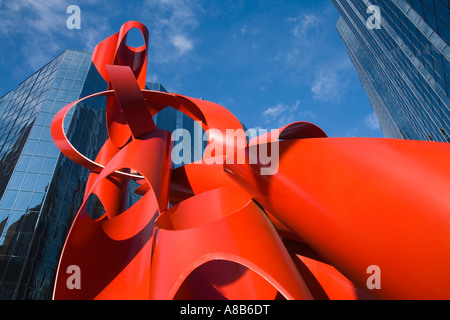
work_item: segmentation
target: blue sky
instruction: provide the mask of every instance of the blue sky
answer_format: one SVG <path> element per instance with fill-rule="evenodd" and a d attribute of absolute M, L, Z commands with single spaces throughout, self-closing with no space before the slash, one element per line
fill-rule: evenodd
<path fill-rule="evenodd" d="M 72 49 L 92 52 L 98 42 L 118 31 L 121 25 L 128 20 L 137 20 L 145 24 L 150 32 L 150 47 L 147 80 L 161 83 L 168 91 L 212 101 L 221 104 L 235 114 L 249 128 L 277 128 L 295 121 L 307 121 L 317 124 L 331 137 L 383 137 L 364 90 L 335 27 L 339 15 L 330 0 L 260 1 L 225 0 L 221 1 L 181 0 L 104 1 L 90 0 L 83 1 L 35 0 L 0 1 L 0 95 L 15 87 L 23 80 L 65 49 Z M 73 3 L 81 8 L 81 29 L 68 29 L 65 24 L 70 15 L 65 10 Z M 130 44 L 139 44 L 140 39 L 131 35 Z"/>

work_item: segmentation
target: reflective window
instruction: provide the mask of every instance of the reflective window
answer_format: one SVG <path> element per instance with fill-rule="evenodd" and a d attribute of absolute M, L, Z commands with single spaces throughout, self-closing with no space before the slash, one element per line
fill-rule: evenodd
<path fill-rule="evenodd" d="M 34 191 L 36 183 L 37 183 L 39 176 L 39 174 L 35 173 L 28 173 L 25 177 L 23 181 L 23 184 L 21 190 L 30 191 Z"/>
<path fill-rule="evenodd" d="M 35 192 L 32 196 L 29 205 L 29 209 L 32 210 L 38 210 L 41 208 L 39 208 L 42 203 L 45 193 L 43 192 Z"/>
<path fill-rule="evenodd" d="M 23 155 L 20 157 L 15 169 L 21 171 L 27 171 L 29 164 L 32 158 L 31 156 L 27 155 Z"/>
<path fill-rule="evenodd" d="M 40 174 L 38 178 L 37 185 L 36 183 L 35 189 L 36 191 L 40 191 L 45 192 L 51 180 L 51 178 L 52 176 L 48 174 Z M 51 172 L 49 171 L 45 170 L 47 171 L 45 172 Z"/>
<path fill-rule="evenodd" d="M 23 172 L 15 171 L 13 175 L 12 175 L 8 185 L 8 188 L 17 190 L 20 189 L 21 186 L 25 176 L 25 173 Z"/>
<path fill-rule="evenodd" d="M 45 161 L 45 157 L 35 156 L 31 159 L 28 169 L 29 173 L 30 172 L 40 173 L 41 170 Z"/>
<path fill-rule="evenodd" d="M 14 204 L 17 197 L 18 191 L 14 190 L 6 190 L 4 194 L 0 203 L 0 208 L 12 208 Z"/>
<path fill-rule="evenodd" d="M 38 144 L 38 140 L 34 140 L 30 139 L 26 142 L 23 152 L 23 154 L 29 155 L 33 155 L 35 151 Z"/>
<path fill-rule="evenodd" d="M 32 195 L 32 192 L 26 191 L 20 191 L 18 195 L 17 200 L 15 203 L 14 208 L 16 210 L 24 210 L 28 209 L 28 205 Z M 23 215 L 23 212 L 20 212 L 21 215 Z"/>

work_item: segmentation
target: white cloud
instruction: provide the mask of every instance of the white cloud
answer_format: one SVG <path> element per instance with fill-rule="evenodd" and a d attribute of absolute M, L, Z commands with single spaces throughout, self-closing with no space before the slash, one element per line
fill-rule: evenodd
<path fill-rule="evenodd" d="M 109 1 L 86 0 L 79 4 L 81 11 L 81 30 L 69 30 L 66 26 L 66 20 L 71 15 L 67 13 L 67 6 L 73 3 L 57 0 L 34 0 L 0 1 L 0 20 L 2 24 L 0 31 L 0 36 L 6 47 L 6 40 L 14 44 L 14 48 L 23 63 L 24 70 L 29 74 L 29 69 L 36 70 L 66 49 L 74 49 L 92 52 L 98 43 L 118 31 L 118 26 L 112 24 L 119 19 L 122 21 L 122 13 L 134 10 L 134 20 L 142 21 L 148 28 L 150 33 L 149 42 L 149 57 L 152 63 L 163 64 L 170 63 L 193 51 L 196 43 L 193 39 L 192 32 L 199 26 L 198 15 L 204 12 L 198 0 L 144 0 L 139 9 L 123 2 Z M 7 49 L 3 49 L 0 53 L 4 55 Z M 30 52 L 30 48 L 37 49 Z"/>
<path fill-rule="evenodd" d="M 299 116 L 300 121 L 304 121 L 313 120 L 317 118 L 317 114 L 313 111 L 309 110 L 307 110 L 299 112 L 298 116 Z"/>
<path fill-rule="evenodd" d="M 158 75 L 153 73 L 147 72 L 146 79 L 148 80 L 146 81 L 158 83 L 160 80 L 159 76 Z"/>
<path fill-rule="evenodd" d="M 21 1 L 11 1 L 5 2 L 0 15 L 2 19 L 2 26 L 0 32 L 7 33 L 25 32 L 30 33 L 55 31 L 59 29 L 61 24 L 65 27 L 66 19 L 66 5 L 60 1 L 56 0 L 42 1 L 44 0 L 23 0 Z"/>
<path fill-rule="evenodd" d="M 147 25 L 150 32 L 150 45 L 154 63 L 170 63 L 191 51 L 194 49 L 194 42 L 191 36 L 191 32 L 199 26 L 198 14 L 202 14 L 203 10 L 198 1 L 194 0 L 147 0 L 143 5 L 142 15 L 143 17 L 142 22 Z M 173 46 L 177 49 L 173 51 Z"/>
<path fill-rule="evenodd" d="M 0 18 L 2 25 L 0 32 L 2 38 L 14 41 L 18 53 L 22 56 L 22 60 L 35 71 L 65 49 L 77 49 L 92 52 L 96 44 L 111 34 L 118 31 L 110 30 L 108 22 L 110 17 L 106 17 L 96 10 L 91 10 L 90 5 L 95 5 L 94 0 L 86 0 L 81 6 L 81 30 L 71 30 L 67 28 L 66 22 L 70 15 L 67 11 L 68 3 L 58 0 L 22 0 L 5 2 L 0 11 Z M 39 48 L 31 53 L 30 48 Z"/>
<path fill-rule="evenodd" d="M 171 40 L 172 45 L 176 47 L 179 51 L 182 55 L 193 48 L 193 45 L 191 41 L 187 39 L 184 35 L 178 34 L 174 36 L 173 36 Z"/>
<path fill-rule="evenodd" d="M 287 108 L 286 106 L 280 103 L 275 107 L 269 108 L 264 111 L 263 114 L 265 116 L 274 117 L 279 115 L 283 111 Z"/>
<path fill-rule="evenodd" d="M 340 80 L 338 74 L 333 70 L 320 70 L 317 74 L 311 89 L 314 99 L 325 101 L 329 101 L 335 99 L 339 95 L 340 87 Z"/>
<path fill-rule="evenodd" d="M 300 102 L 298 99 L 293 105 L 287 105 L 280 102 L 274 107 L 269 108 L 264 110 L 262 114 L 264 118 L 266 123 L 272 123 L 278 126 L 286 125 L 296 121 L 297 117 L 296 112 L 299 106 Z"/>
<path fill-rule="evenodd" d="M 364 124 L 370 129 L 375 130 L 379 130 L 380 128 L 379 120 L 374 112 L 372 112 L 372 113 L 366 116 L 364 120 Z"/>
<path fill-rule="evenodd" d="M 297 38 L 301 40 L 306 40 L 307 36 L 311 37 L 316 36 L 322 23 L 320 18 L 314 14 L 302 14 L 300 17 L 287 19 L 288 22 L 298 22 L 294 26 L 291 32 Z"/>
<path fill-rule="evenodd" d="M 245 23 L 240 29 L 239 27 L 239 33 L 241 36 L 248 35 L 256 35 L 260 33 L 260 30 L 256 27 L 249 28 Z M 233 37 L 235 37 L 238 35 L 234 34 Z"/>
<path fill-rule="evenodd" d="M 359 133 L 359 129 L 357 128 L 354 128 L 350 129 L 345 132 L 343 137 L 357 137 L 359 136 L 358 131 Z"/>
<path fill-rule="evenodd" d="M 3 38 L 13 40 L 17 48 L 18 53 L 23 56 L 22 60 L 30 67 L 35 70 L 54 57 L 56 53 L 60 53 L 63 49 L 57 41 L 55 41 L 57 36 L 61 34 L 61 29 L 66 29 L 66 6 L 61 1 L 53 0 L 46 1 L 38 0 L 23 0 L 21 1 L 9 1 L 2 3 L 2 7 L 0 11 L 0 21 L 2 21 L 2 28 L 0 28 L 0 33 Z M 34 51 L 30 54 L 30 48 L 35 48 L 39 47 L 39 51 Z M 15 39 L 21 39 L 16 42 Z"/>
<path fill-rule="evenodd" d="M 316 71 L 314 80 L 312 81 L 311 92 L 314 99 L 319 101 L 340 103 L 343 98 L 350 88 L 349 74 L 354 72 L 354 68 L 348 56 L 344 56 L 340 59 L 334 59 L 338 62 L 333 63 L 333 61 L 327 63 Z"/>
<path fill-rule="evenodd" d="M 293 105 L 289 105 L 279 102 L 275 107 L 271 107 L 264 110 L 262 114 L 266 124 L 271 124 L 280 127 L 284 126 L 297 121 L 311 121 L 317 118 L 317 116 L 315 112 L 311 110 L 299 110 L 300 102 L 301 101 L 297 100 Z"/>
<path fill-rule="evenodd" d="M 247 32 L 247 27 L 248 26 L 244 25 L 240 28 L 240 34 L 243 35 Z"/>
<path fill-rule="evenodd" d="M 296 15 L 294 14 L 284 21 L 290 31 L 288 44 L 279 48 L 274 55 L 273 62 L 275 67 L 273 73 L 277 76 L 282 75 L 290 85 L 294 85 L 309 90 L 312 98 L 319 102 L 328 102 L 332 104 L 339 104 L 343 102 L 347 94 L 360 84 L 356 77 L 355 70 L 344 47 L 339 43 L 340 47 L 336 47 L 335 8 L 331 6 L 317 6 L 324 9 L 320 11 L 315 8 Z"/>
<path fill-rule="evenodd" d="M 275 64 L 277 67 L 276 72 L 284 72 L 288 76 L 291 83 L 310 86 L 314 79 L 316 71 L 333 55 L 333 50 L 329 44 L 335 36 L 335 25 L 329 22 L 335 20 L 329 13 L 323 12 L 306 11 L 297 16 L 285 19 L 287 26 L 290 30 L 290 38 L 289 45 L 281 47 L 274 57 Z"/>

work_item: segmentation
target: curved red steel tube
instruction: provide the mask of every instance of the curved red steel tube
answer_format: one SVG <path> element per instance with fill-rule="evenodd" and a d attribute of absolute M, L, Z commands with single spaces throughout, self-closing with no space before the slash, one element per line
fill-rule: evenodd
<path fill-rule="evenodd" d="M 240 148 L 226 132 L 243 130 L 242 125 L 230 111 L 215 103 L 175 94 L 145 90 L 147 59 L 148 30 L 138 21 L 124 23 L 119 32 L 101 42 L 94 50 L 93 63 L 108 84 L 108 89 L 67 105 L 56 114 L 51 129 L 54 141 L 64 155 L 91 171 L 82 205 L 73 223 L 61 255 L 54 290 L 54 299 L 407 299 L 450 299 L 450 146 L 445 143 L 363 138 L 328 138 L 320 128 L 311 123 L 297 122 L 253 139 Z M 109 138 L 95 159 L 88 159 L 74 148 L 65 135 L 64 119 L 69 110 L 83 100 L 99 96 L 107 96 L 106 113 Z M 152 116 L 169 106 L 201 123 L 208 136 L 208 145 L 202 160 L 171 170 L 171 133 L 156 128 Z M 260 153 L 254 153 L 260 147 L 272 153 L 279 150 L 275 171 L 270 175 L 261 175 L 262 170 L 267 164 Z M 88 199 L 95 194 L 106 210 L 101 218 L 92 220 L 87 213 Z M 129 209 L 124 205 L 130 178 L 142 185 L 135 191 L 143 197 Z M 136 27 L 143 35 L 145 44 L 138 49 L 126 45 L 127 32 Z M 373 265 L 380 268 L 381 287 L 373 289 L 368 284 L 368 268 Z M 67 285 L 69 266 L 79 266 L 81 285 L 75 289 Z M 243 155 L 243 163 L 233 161 Z"/>

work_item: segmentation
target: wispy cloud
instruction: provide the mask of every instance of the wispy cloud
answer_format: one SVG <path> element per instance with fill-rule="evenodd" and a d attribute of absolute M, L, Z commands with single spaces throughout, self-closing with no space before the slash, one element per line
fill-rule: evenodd
<path fill-rule="evenodd" d="M 300 122 L 301 121 L 311 121 L 317 119 L 318 116 L 317 115 L 314 111 L 310 110 L 303 110 L 305 111 L 300 111 L 298 114 Z"/>
<path fill-rule="evenodd" d="M 271 107 L 264 110 L 262 114 L 266 124 L 273 124 L 279 126 L 286 125 L 295 121 L 298 120 L 297 110 L 300 104 L 299 99 L 292 105 L 284 104 L 280 102 L 275 107 Z"/>
<path fill-rule="evenodd" d="M 173 36 L 171 40 L 171 44 L 172 43 L 174 47 L 176 47 L 181 54 L 183 54 L 189 51 L 193 48 L 193 46 L 192 42 L 183 35 L 182 34 L 178 34 L 174 36 Z"/>
<path fill-rule="evenodd" d="M 156 76 L 165 86 L 168 91 L 173 92 L 182 92 L 186 85 L 185 78 L 187 74 L 191 73 L 193 69 L 200 67 L 202 61 L 197 53 L 196 48 L 201 40 L 194 36 L 194 32 L 199 28 L 201 18 L 204 13 L 201 0 L 144 0 L 141 6 L 141 10 L 137 15 L 137 19 L 146 25 L 149 30 L 149 58 L 151 62 L 148 69 L 148 77 Z M 174 64 L 178 67 L 173 68 Z M 170 70 L 170 74 L 166 71 Z"/>
<path fill-rule="evenodd" d="M 321 18 L 318 15 L 310 13 L 305 13 L 293 18 L 288 18 L 285 20 L 294 24 L 291 31 L 294 37 L 300 40 L 305 41 L 309 39 L 317 36 L 321 31 L 320 27 L 323 22 Z"/>
<path fill-rule="evenodd" d="M 284 79 L 289 79 L 289 83 L 303 88 L 309 91 L 311 98 L 319 102 L 327 102 L 331 104 L 339 104 L 343 102 L 345 97 L 354 86 L 354 68 L 348 56 L 347 52 L 342 50 L 342 46 L 336 51 L 336 36 L 337 32 L 335 27 L 336 15 L 335 10 L 329 10 L 329 6 L 325 6 L 318 10 L 309 10 L 302 12 L 298 15 L 292 15 L 284 21 L 290 29 L 290 45 L 281 49 L 274 58 L 275 72 L 279 74 L 283 73 Z"/>
<path fill-rule="evenodd" d="M 8 1 L 2 2 L 2 9 L 0 12 L 0 16 L 2 19 L 2 28 L 0 28 L 0 32 L 13 34 L 18 33 L 37 33 L 42 32 L 46 33 L 58 30 L 60 24 L 65 25 L 65 16 L 57 13 L 60 12 L 65 12 L 66 6 L 61 1 L 55 0 L 44 1 L 42 0 L 23 0 L 21 1 Z"/>
<path fill-rule="evenodd" d="M 359 128 L 352 128 L 345 131 L 345 132 L 343 136 L 341 137 L 350 137 L 348 138 L 358 137 L 359 135 Z"/>
<path fill-rule="evenodd" d="M 112 33 L 109 27 L 108 20 L 111 16 L 106 17 L 91 7 L 98 5 L 97 1 L 85 0 L 81 6 L 81 30 L 69 30 L 65 24 L 70 15 L 67 12 L 68 2 L 57 0 L 22 0 L 20 1 L 7 1 L 1 3 L 0 18 L 2 25 L 0 29 L 0 35 L 3 41 L 11 41 L 14 45 L 16 50 L 21 56 L 20 60 L 25 62 L 31 69 L 35 70 L 66 49 L 78 49 L 92 52 L 96 44 Z M 31 53 L 29 48 L 40 48 Z"/>
<path fill-rule="evenodd" d="M 240 28 L 240 33 L 241 35 L 245 35 L 247 31 L 247 27 L 248 26 L 244 25 Z"/>
<path fill-rule="evenodd" d="M 280 50 L 274 58 L 278 69 L 292 74 L 294 78 L 301 79 L 296 75 L 300 73 L 303 75 L 310 73 L 311 67 L 317 62 L 319 55 L 323 53 L 322 43 L 321 38 L 325 33 L 327 29 L 324 29 L 324 24 L 321 17 L 317 14 L 311 13 L 302 13 L 301 15 L 284 19 L 290 30 L 290 46 L 280 48 Z"/>
<path fill-rule="evenodd" d="M 192 38 L 191 34 L 199 25 L 198 13 L 202 13 L 203 10 L 198 1 L 192 0 L 146 0 L 142 7 L 143 22 L 147 25 L 150 31 L 150 45 L 154 61 L 158 63 L 169 63 L 193 50 L 195 42 Z"/>
<path fill-rule="evenodd" d="M 239 33 L 241 36 L 250 35 L 256 35 L 260 33 L 260 32 L 257 27 L 254 26 L 249 28 L 247 24 L 245 24 L 240 27 L 239 29 Z M 235 37 L 238 35 L 234 34 L 233 33 L 233 37 Z"/>
<path fill-rule="evenodd" d="M 54 0 L 45 1 L 39 0 L 25 0 L 21 1 L 10 1 L 2 3 L 2 7 L 0 11 L 0 19 L 2 22 L 2 28 L 0 28 L 0 33 L 3 39 L 8 39 L 13 40 L 20 38 L 21 42 L 15 41 L 14 44 L 18 53 L 23 56 L 23 61 L 32 68 L 36 69 L 49 60 L 49 56 L 51 56 L 63 48 L 55 40 L 57 36 L 61 34 L 61 29 L 66 27 L 66 8 L 60 1 Z M 30 54 L 30 48 L 39 47 L 40 51 Z M 43 46 L 44 42 L 47 45 Z"/>
<path fill-rule="evenodd" d="M 341 87 L 342 87 L 338 73 L 334 70 L 320 70 L 316 75 L 316 77 L 311 88 L 311 91 L 313 95 L 313 98 L 319 100 L 323 101 L 327 101 L 336 100 L 339 96 Z"/>
<path fill-rule="evenodd" d="M 318 70 L 315 73 L 315 77 L 311 85 L 311 92 L 314 99 L 326 102 L 331 102 L 340 103 L 350 88 L 349 74 L 355 71 L 348 56 L 343 56 L 337 63 L 330 62 L 324 65 Z"/>
<path fill-rule="evenodd" d="M 372 112 L 372 113 L 366 116 L 364 120 L 364 122 L 365 126 L 372 130 L 379 130 L 381 129 L 378 118 L 374 112 Z"/>
<path fill-rule="evenodd" d="M 289 124 L 298 121 L 312 121 L 318 118 L 317 114 L 312 110 L 304 109 L 300 107 L 301 104 L 299 100 L 297 100 L 291 105 L 280 102 L 275 106 L 266 109 L 262 112 L 263 126 L 259 125 L 257 128 L 272 126 L 272 128 L 278 128 Z"/>

